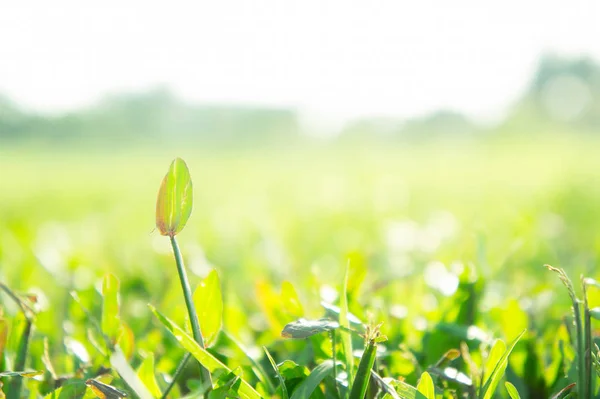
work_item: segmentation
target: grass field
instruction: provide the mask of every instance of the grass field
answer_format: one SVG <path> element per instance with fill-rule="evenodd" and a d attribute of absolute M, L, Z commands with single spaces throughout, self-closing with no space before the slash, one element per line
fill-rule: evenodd
<path fill-rule="evenodd" d="M 154 230 L 157 189 L 173 157 L 186 159 L 194 185 L 194 210 L 185 230 L 177 236 L 193 288 L 214 269 L 218 273 L 224 304 L 222 329 L 209 351 L 244 379 L 262 396 L 292 397 L 310 371 L 333 356 L 328 332 L 302 340 L 283 339 L 280 333 L 286 324 L 303 317 L 312 320 L 325 316 L 324 302 L 343 307 L 344 272 L 349 264 L 347 294 L 349 311 L 364 323 L 379 324 L 388 341 L 381 344 L 375 370 L 393 386 L 399 380 L 419 388 L 419 394 L 398 389 L 400 397 L 431 397 L 423 371 L 428 370 L 439 397 L 492 397 L 476 391 L 478 371 L 465 355 L 440 360 L 447 351 L 467 343 L 474 364 L 489 364 L 502 349 L 497 346 L 486 356 L 496 337 L 508 343 L 527 329 L 510 356 L 504 379 L 515 385 L 522 398 L 550 397 L 578 379 L 575 338 L 568 336 L 571 299 L 560 281 L 544 264 L 565 268 L 579 292 L 579 276 L 598 277 L 600 198 L 600 138 L 563 136 L 527 139 L 516 137 L 387 145 L 317 145 L 310 147 L 210 151 L 202 148 L 114 150 L 97 153 L 87 148 L 44 150 L 0 148 L 0 281 L 15 292 L 36 294 L 38 311 L 31 334 L 25 368 L 45 372 L 35 378 L 23 378 L 21 389 L 14 393 L 16 377 L 2 379 L 7 398 L 52 396 L 51 390 L 62 385 L 64 397 L 94 397 L 82 382 L 108 371 L 110 385 L 142 397 L 115 365 L 92 320 L 102 320 L 109 294 L 102 290 L 103 276 L 111 272 L 120 282 L 120 323 L 126 326 L 119 342 L 131 367 L 143 367 L 139 374 L 155 398 L 161 396 L 186 351 L 152 313 L 149 303 L 180 326 L 185 326 L 187 313 L 168 239 Z M 0 371 L 16 371 L 25 321 L 16 303 L 4 294 L 0 303 Z M 350 394 L 346 364 L 338 367 L 338 384 L 329 374 L 317 383 L 310 397 L 335 397 Z M 190 361 L 170 397 L 198 397 L 200 374 L 197 363 Z M 216 372 L 214 398 L 239 393 L 240 379 Z M 347 361 L 347 331 L 337 330 L 336 359 Z M 444 365 L 463 373 L 469 384 L 436 374 Z M 285 383 L 284 391 L 261 346 L 268 348 Z M 591 308 L 600 302 L 598 291 L 590 288 L 587 295 Z M 360 376 L 360 351 L 350 374 Z M 502 382 L 494 397 L 510 397 Z M 353 349 L 362 349 L 362 339 L 353 334 Z M 371 387 L 366 397 L 384 397 Z M 571 394 L 584 397 L 576 385 Z M 483 370 L 484 382 L 492 370 Z M 75 290 L 81 303 L 72 298 Z"/>

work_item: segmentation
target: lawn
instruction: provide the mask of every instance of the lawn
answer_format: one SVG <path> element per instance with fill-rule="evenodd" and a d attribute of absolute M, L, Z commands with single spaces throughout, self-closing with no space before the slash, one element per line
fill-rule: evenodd
<path fill-rule="evenodd" d="M 222 323 L 207 352 L 225 365 L 213 371 L 213 398 L 253 391 L 264 397 L 335 397 L 355 394 L 350 383 L 361 378 L 364 339 L 344 328 L 345 302 L 350 313 L 348 328 L 362 332 L 377 325 L 388 340 L 377 344 L 377 360 L 372 368 L 385 379 L 388 388 L 368 386 L 367 397 L 383 397 L 386 389 L 397 388 L 400 397 L 431 397 L 432 386 L 440 397 L 486 397 L 482 389 L 505 348 L 526 329 L 497 378 L 512 383 L 523 398 L 550 397 L 578 379 L 576 345 L 571 319 L 571 301 L 558 276 L 543 267 L 545 263 L 565 269 L 580 296 L 579 276 L 597 277 L 600 216 L 600 138 L 557 135 L 528 138 L 514 136 L 477 139 L 456 138 L 431 142 L 346 144 L 319 143 L 308 146 L 226 150 L 193 147 L 120 149 L 95 151 L 85 147 L 42 149 L 11 147 L 0 149 L 0 282 L 15 293 L 36 295 L 20 301 L 37 308 L 23 369 L 44 372 L 34 377 L 2 377 L 7 398 L 51 398 L 53 388 L 63 389 L 55 397 L 95 397 L 85 380 L 101 380 L 121 391 L 143 398 L 114 358 L 115 341 L 153 398 L 161 396 L 189 347 L 175 338 L 147 304 L 192 334 L 169 239 L 155 230 L 155 207 L 160 183 L 174 157 L 183 157 L 190 169 L 194 193 L 193 212 L 184 230 L 177 237 L 193 289 L 208 283 L 223 299 Z M 18 303 L 3 293 L 0 308 L 0 371 L 17 371 L 26 322 Z M 335 332 L 321 331 L 305 339 L 282 338 L 284 326 L 301 318 L 315 320 L 328 316 Z M 170 393 L 172 398 L 200 396 L 201 374 L 196 360 L 189 362 Z M 106 344 L 106 312 L 116 291 L 120 292 L 114 340 Z M 324 372 L 312 391 L 305 391 L 312 370 Z M 588 296 L 591 309 L 600 303 L 599 292 L 590 286 Z M 357 352 L 348 376 L 348 340 Z M 510 397 L 503 381 L 497 385 L 496 397 Z M 269 351 L 280 375 L 276 374 L 262 346 Z M 333 368 L 331 357 L 344 363 Z M 331 336 L 337 340 L 333 354 Z"/>

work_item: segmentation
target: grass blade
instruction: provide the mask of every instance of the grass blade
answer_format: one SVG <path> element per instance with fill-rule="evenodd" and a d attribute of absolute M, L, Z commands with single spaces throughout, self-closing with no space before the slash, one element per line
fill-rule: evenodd
<path fill-rule="evenodd" d="M 403 399 L 428 399 L 414 387 L 404 382 L 405 381 L 386 379 L 382 379 L 381 377 L 377 376 L 376 379 L 379 383 L 383 383 L 388 389 L 383 389 L 386 391 L 386 395 L 384 395 L 384 399 L 388 399 L 390 396 L 395 399 L 399 397 Z M 395 396 L 389 392 L 389 387 L 392 387 L 396 393 Z M 378 375 L 376 373 L 372 373 L 373 375 Z M 388 383 L 385 381 L 387 380 L 391 381 Z"/>
<path fill-rule="evenodd" d="M 371 376 L 371 371 L 375 361 L 377 344 L 369 337 L 365 349 L 361 358 L 350 394 L 350 399 L 363 399 L 367 390 Z"/>
<path fill-rule="evenodd" d="M 341 334 L 341 338 L 344 355 L 344 360 L 345 360 L 348 383 L 349 388 L 353 383 L 353 378 L 354 360 L 352 348 L 352 338 L 350 334 L 346 333 Z M 349 264 L 347 264 L 344 279 L 340 301 L 340 308 L 339 323 L 341 327 L 348 329 L 350 328 L 348 317 L 348 306 L 347 291 L 349 268 Z"/>
<path fill-rule="evenodd" d="M 571 383 L 554 395 L 551 399 L 562 399 L 566 397 L 571 393 L 570 390 L 576 386 L 576 383 Z"/>
<path fill-rule="evenodd" d="M 161 391 L 156 379 L 155 373 L 154 356 L 153 354 L 149 354 L 143 361 L 137 370 L 137 374 L 140 379 L 145 385 L 153 396 L 156 398 L 161 398 Z"/>
<path fill-rule="evenodd" d="M 119 334 L 120 323 L 119 308 L 119 280 L 114 274 L 106 274 L 103 279 L 102 286 L 102 293 L 103 299 L 102 306 L 101 323 L 102 333 L 110 340 L 111 344 L 115 344 Z"/>
<path fill-rule="evenodd" d="M 591 397 L 593 392 L 593 384 L 595 379 L 592 379 L 592 346 L 593 344 L 591 328 L 591 316 L 587 298 L 587 287 L 586 280 L 591 280 L 582 277 L 583 297 L 583 319 L 584 341 L 584 363 L 585 371 L 584 376 L 585 380 L 584 393 L 584 397 Z"/>
<path fill-rule="evenodd" d="M 223 334 L 227 340 L 243 353 L 244 353 L 252 365 L 253 370 L 255 374 L 268 390 L 270 394 L 275 394 L 276 388 L 269 377 L 265 370 L 260 363 L 250 355 L 250 351 L 245 346 L 229 333 L 225 330 L 223 330 Z"/>
<path fill-rule="evenodd" d="M 212 270 L 205 279 L 203 279 L 197 287 L 193 295 L 193 299 L 195 308 L 198 312 L 198 317 L 204 342 L 206 346 L 210 346 L 215 340 L 222 326 L 223 308 L 223 302 L 219 277 L 216 270 Z"/>
<path fill-rule="evenodd" d="M 375 382 L 385 394 L 384 397 L 390 396 L 394 399 L 400 399 L 395 389 L 385 380 L 375 372 L 376 371 L 371 370 L 371 376 L 372 378 Z"/>
<path fill-rule="evenodd" d="M 211 354 L 203 348 L 191 337 L 183 330 L 159 312 L 156 308 L 149 304 L 151 310 L 159 320 L 171 333 L 177 341 L 199 361 L 201 365 L 205 367 L 209 372 L 213 372 L 218 369 L 224 369 L 227 373 L 232 371 Z M 243 379 L 241 379 L 241 384 L 239 389 L 239 393 L 242 398 L 253 399 L 260 399 L 260 394 L 249 384 Z"/>
<path fill-rule="evenodd" d="M 580 395 L 585 398 L 584 393 L 587 387 L 586 378 L 585 355 L 582 318 L 581 316 L 580 301 L 577 297 L 572 283 L 566 273 L 563 269 L 556 268 L 549 265 L 545 265 L 546 268 L 558 274 L 560 279 L 566 288 L 571 299 L 576 329 L 577 344 L 578 378 L 577 388 Z"/>
<path fill-rule="evenodd" d="M 263 346 L 263 349 L 275 372 L 278 379 L 279 379 L 282 390 L 283 399 L 289 399 L 289 397 L 285 383 L 284 379 L 280 373 L 276 363 L 270 354 L 267 348 Z"/>
<path fill-rule="evenodd" d="M 295 389 L 290 399 L 302 399 L 311 397 L 312 393 L 319 385 L 324 378 L 332 373 L 332 368 L 336 367 L 335 366 L 332 360 L 327 360 L 322 363 L 313 369 L 309 376 Z"/>
<path fill-rule="evenodd" d="M 23 370 L 25 367 L 27 357 L 32 330 L 32 320 L 28 317 L 24 315 L 24 326 L 19 339 L 17 355 L 14 366 L 16 370 Z M 10 387 L 7 397 L 9 399 L 19 399 L 22 387 L 22 377 L 17 377 L 12 379 Z"/>
<path fill-rule="evenodd" d="M 154 399 L 152 395 L 133 369 L 130 365 L 119 347 L 115 346 L 114 350 L 110 358 L 110 362 L 113 367 L 127 384 L 136 394 L 141 399 Z"/>
<path fill-rule="evenodd" d="M 494 367 L 488 378 L 483 385 L 479 396 L 485 399 L 491 399 L 497 386 L 499 382 L 503 376 L 505 371 L 508 364 L 508 357 L 522 336 L 525 334 L 526 330 L 523 330 L 513 341 L 510 345 L 498 359 L 496 362 Z"/>

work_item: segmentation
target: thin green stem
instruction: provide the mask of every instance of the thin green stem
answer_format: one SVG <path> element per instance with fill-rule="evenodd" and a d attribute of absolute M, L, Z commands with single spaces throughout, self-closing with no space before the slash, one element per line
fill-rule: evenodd
<path fill-rule="evenodd" d="M 163 393 L 161 397 L 161 399 L 166 399 L 168 395 L 173 388 L 176 384 L 177 381 L 185 369 L 185 367 L 190 359 L 192 358 L 191 353 L 187 352 L 189 353 L 186 353 L 176 370 L 171 381 Z"/>
<path fill-rule="evenodd" d="M 192 325 L 193 336 L 196 342 L 203 348 L 205 348 L 205 346 L 201 331 L 200 324 L 197 315 L 189 282 L 179 247 L 175 238 L 175 236 L 170 236 L 170 239 L 176 262 L 181 285 L 191 325 Z M 212 387 L 212 383 L 210 373 L 208 370 L 201 365 L 202 382 L 205 388 L 210 391 Z"/>
<path fill-rule="evenodd" d="M 341 397 L 338 386 L 337 377 L 337 373 L 336 346 L 337 348 L 336 341 L 336 334 L 335 330 L 330 330 L 332 349 L 333 371 L 334 383 L 336 396 L 338 399 L 341 398 Z"/>

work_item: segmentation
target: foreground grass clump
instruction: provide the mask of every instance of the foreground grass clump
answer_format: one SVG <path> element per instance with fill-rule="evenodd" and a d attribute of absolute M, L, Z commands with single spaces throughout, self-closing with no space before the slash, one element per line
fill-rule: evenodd
<path fill-rule="evenodd" d="M 431 231 L 447 225 L 448 216 L 430 223 L 413 213 L 416 223 L 393 222 L 385 229 L 390 234 L 361 254 L 362 232 L 378 240 L 375 221 L 345 218 L 356 209 L 316 209 L 308 196 L 303 206 L 273 189 L 267 192 L 291 210 L 280 217 L 301 219 L 316 211 L 321 220 L 288 237 L 280 233 L 284 226 L 258 224 L 260 232 L 249 234 L 248 247 L 240 246 L 226 215 L 231 211 L 225 195 L 216 197 L 202 223 L 186 223 L 191 209 L 191 181 L 175 179 L 170 191 L 184 188 L 167 207 L 157 201 L 157 223 L 162 209 L 168 215 L 156 230 L 167 237 L 148 236 L 149 227 L 142 226 L 141 241 L 153 242 L 154 250 L 143 251 L 137 246 L 132 222 L 122 223 L 126 234 L 103 251 L 85 242 L 74 224 L 51 229 L 54 247 L 13 216 L 6 218 L 0 236 L 0 273 L 3 281 L 0 359 L 2 390 L 9 397 L 110 397 L 172 398 L 189 397 L 368 397 L 435 398 L 446 397 L 594 397 L 596 386 L 584 389 L 596 376 L 587 366 L 597 353 L 582 300 L 578 299 L 582 342 L 567 318 L 569 295 L 554 295 L 548 303 L 548 292 L 557 292 L 554 279 L 538 272 L 542 262 L 553 259 L 544 247 L 530 244 L 538 233 L 529 228 L 539 219 L 554 227 L 557 214 L 579 220 L 572 204 L 591 202 L 580 190 L 555 191 L 554 219 L 534 213 L 518 221 L 485 219 L 496 236 L 450 236 L 430 253 Z M 575 236 L 548 236 L 558 252 L 570 249 L 577 259 Z M 397 236 L 415 235 L 412 250 L 397 246 Z M 345 243 L 350 250 L 325 257 L 315 256 Z M 70 248 L 57 239 L 66 235 L 80 245 Z M 360 232 L 345 230 L 344 220 L 352 220 Z M 518 206 L 543 211 L 535 203 L 515 202 Z M 587 288 L 586 300 L 593 305 L 599 298 Z M 186 170 L 178 159 L 172 168 L 175 175 Z M 286 248 L 288 239 L 295 249 L 277 256 L 277 249 Z M 396 269 L 396 262 L 406 262 L 415 268 Z M 258 246 L 273 258 L 256 257 Z M 207 258 L 219 260 L 218 274 Z M 190 286 L 182 290 L 182 273 Z M 212 234 L 197 232 L 198 224 Z M 260 263 L 279 267 L 258 269 Z M 18 272 L 5 265 L 22 265 Z M 595 308 L 586 305 L 592 320 Z M 510 237 L 519 237 L 521 242 L 505 241 Z M 259 206 L 259 220 L 267 213 Z M 19 291 L 32 288 L 30 295 Z M 203 369 L 210 373 L 210 385 Z M 130 216 L 118 213 L 120 220 Z"/>

